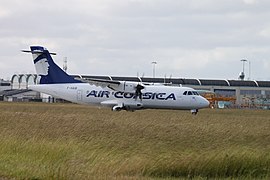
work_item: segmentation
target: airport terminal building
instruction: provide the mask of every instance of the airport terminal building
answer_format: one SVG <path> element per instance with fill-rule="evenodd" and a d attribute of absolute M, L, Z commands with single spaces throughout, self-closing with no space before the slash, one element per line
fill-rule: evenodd
<path fill-rule="evenodd" d="M 270 109 L 270 81 L 241 80 L 234 80 L 200 79 L 174 78 L 161 78 L 139 77 L 105 76 L 81 75 L 74 75 L 74 77 L 86 78 L 92 78 L 110 80 L 130 81 L 146 83 L 159 83 L 172 86 L 184 86 L 193 88 L 197 90 L 203 94 L 211 103 L 213 107 L 243 108 L 255 108 Z M 45 95 L 41 95 L 38 93 L 28 90 L 28 85 L 35 84 L 40 81 L 36 74 L 16 74 L 12 76 L 10 83 L 10 90 L 5 90 L 6 94 L 2 92 L 0 96 L 5 97 L 11 102 L 14 96 L 14 100 L 18 100 L 18 98 L 25 101 L 30 100 L 45 98 L 51 99 L 52 97 Z M 13 96 L 12 92 L 16 93 Z M 20 96 L 20 92 L 22 93 Z"/>

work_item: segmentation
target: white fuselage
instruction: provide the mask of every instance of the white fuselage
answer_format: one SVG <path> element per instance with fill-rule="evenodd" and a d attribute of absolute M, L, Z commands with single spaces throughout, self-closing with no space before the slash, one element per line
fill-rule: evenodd
<path fill-rule="evenodd" d="M 119 106 L 124 105 L 129 107 L 132 109 L 182 109 L 184 110 L 199 109 L 208 107 L 209 103 L 205 98 L 196 94 L 188 93 L 189 92 L 194 92 L 193 88 L 181 87 L 166 86 L 160 85 L 145 85 L 145 87 L 142 91 L 142 99 L 135 96 L 135 93 L 129 93 L 118 91 L 114 91 L 107 87 L 102 88 L 97 86 L 86 83 L 63 83 L 61 84 L 48 84 L 32 85 L 28 87 L 31 89 L 40 92 L 44 93 L 76 103 L 83 104 L 95 105 L 100 106 L 107 106 L 112 108 L 119 105 Z"/>

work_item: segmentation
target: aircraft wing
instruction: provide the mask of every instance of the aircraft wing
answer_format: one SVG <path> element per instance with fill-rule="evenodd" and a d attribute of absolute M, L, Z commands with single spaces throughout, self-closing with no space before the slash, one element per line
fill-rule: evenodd
<path fill-rule="evenodd" d="M 117 90 L 121 84 L 121 82 L 120 81 L 108 80 L 101 79 L 89 78 L 86 79 L 82 78 L 74 78 L 81 81 L 82 82 L 89 83 L 91 85 L 99 86 L 105 88 L 103 87 L 107 87 L 113 90 Z"/>
<path fill-rule="evenodd" d="M 124 81 L 106 80 L 102 79 L 88 78 L 87 79 L 81 78 L 74 78 L 81 81 L 82 82 L 88 83 L 91 85 L 99 86 L 103 88 L 106 87 L 107 87 L 115 91 L 120 91 L 130 93 L 141 92 L 141 90 L 145 88 L 145 85 L 144 85 L 139 82 Z"/>

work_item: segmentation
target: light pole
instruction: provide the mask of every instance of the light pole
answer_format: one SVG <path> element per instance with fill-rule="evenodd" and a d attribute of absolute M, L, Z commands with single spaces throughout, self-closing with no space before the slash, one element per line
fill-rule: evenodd
<path fill-rule="evenodd" d="M 247 62 L 247 60 L 245 59 L 241 59 L 243 60 L 239 60 L 243 62 L 243 71 L 240 73 L 239 78 L 242 80 L 244 80 L 245 76 L 244 69 L 245 71 L 245 62 Z"/>
<path fill-rule="evenodd" d="M 245 59 L 240 60 L 243 62 L 243 73 L 244 71 L 245 62 L 247 62 L 247 60 Z"/>
<path fill-rule="evenodd" d="M 155 78 L 155 67 L 157 63 L 158 62 L 154 61 L 150 64 L 153 64 L 153 78 Z"/>
<path fill-rule="evenodd" d="M 251 61 L 249 59 L 249 76 L 248 80 L 251 80 Z"/>

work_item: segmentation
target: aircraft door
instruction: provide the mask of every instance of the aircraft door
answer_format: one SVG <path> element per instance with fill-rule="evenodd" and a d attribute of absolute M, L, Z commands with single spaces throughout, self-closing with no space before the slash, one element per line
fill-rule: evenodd
<path fill-rule="evenodd" d="M 77 99 L 78 101 L 82 101 L 82 90 L 77 90 Z"/>

